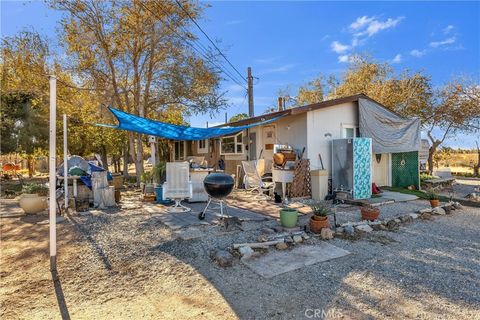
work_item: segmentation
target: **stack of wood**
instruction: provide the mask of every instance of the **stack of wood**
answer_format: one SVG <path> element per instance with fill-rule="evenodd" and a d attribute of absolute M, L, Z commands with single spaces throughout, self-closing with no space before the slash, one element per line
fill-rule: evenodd
<path fill-rule="evenodd" d="M 311 198 L 311 180 L 310 167 L 310 163 L 309 159 L 300 159 L 295 161 L 295 171 L 290 193 L 292 198 Z"/>

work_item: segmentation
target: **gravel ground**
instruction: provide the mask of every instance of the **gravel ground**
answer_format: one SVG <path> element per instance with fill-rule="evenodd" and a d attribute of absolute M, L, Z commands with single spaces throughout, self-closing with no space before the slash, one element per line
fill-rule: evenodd
<path fill-rule="evenodd" d="M 443 190 L 438 193 L 447 196 L 451 196 L 453 191 L 453 197 L 464 198 L 467 194 L 475 193 L 479 194 L 480 184 L 480 179 L 476 178 L 471 178 L 465 179 L 459 178 L 455 178 L 455 182 L 452 187 L 447 187 Z"/>
<path fill-rule="evenodd" d="M 395 232 L 377 231 L 354 241 L 335 239 L 329 242 L 353 253 L 341 258 L 310 266 L 269 279 L 264 279 L 252 272 L 236 258 L 231 268 L 220 268 L 210 260 L 212 250 L 228 248 L 233 242 L 256 241 L 260 228 L 276 223 L 271 221 L 246 223 L 244 231 L 223 232 L 216 226 L 203 226 L 206 236 L 186 241 L 178 238 L 154 216 L 147 214 L 143 209 L 133 209 L 83 216 L 73 216 L 59 227 L 59 268 L 61 284 L 65 307 L 73 319 L 94 318 L 123 319 L 127 318 L 170 319 L 188 318 L 295 319 L 321 318 L 322 311 L 331 318 L 340 317 L 358 319 L 479 319 L 480 309 L 480 209 L 466 208 L 447 216 L 436 216 L 433 221 L 418 221 L 404 225 Z M 1 287 L 1 319 L 37 318 L 60 318 L 59 303 L 48 271 L 47 244 L 48 226 L 36 225 L 34 218 L 2 218 L 1 223 L 2 238 Z M 418 206 L 427 207 L 427 201 L 415 201 L 405 204 L 389 205 L 388 213 L 382 206 L 382 214 L 409 213 Z M 312 237 L 309 241 L 312 246 L 320 240 Z"/>

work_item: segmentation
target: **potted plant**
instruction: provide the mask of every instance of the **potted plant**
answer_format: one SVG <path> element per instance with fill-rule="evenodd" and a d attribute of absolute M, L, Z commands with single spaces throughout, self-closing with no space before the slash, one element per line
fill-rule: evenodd
<path fill-rule="evenodd" d="M 369 204 L 368 205 L 362 206 L 361 209 L 361 216 L 362 220 L 374 221 L 374 220 L 378 219 L 378 218 L 380 214 L 380 209 Z"/>
<path fill-rule="evenodd" d="M 45 185 L 34 183 L 28 183 L 23 186 L 22 190 L 22 194 L 19 201 L 19 204 L 26 214 L 35 214 L 42 211 L 46 209 L 48 205 L 47 197 L 49 190 Z"/>
<path fill-rule="evenodd" d="M 432 208 L 438 207 L 439 205 L 439 196 L 435 193 L 432 191 L 428 191 L 427 193 L 427 197 L 430 202 Z"/>
<path fill-rule="evenodd" d="M 288 228 L 292 228 L 296 226 L 298 219 L 298 212 L 296 209 L 290 208 L 283 208 L 281 209 L 280 210 L 280 222 L 283 227 Z"/>
<path fill-rule="evenodd" d="M 156 198 L 156 202 L 162 204 L 167 204 L 171 202 L 170 200 L 164 199 L 163 198 L 163 183 L 165 182 L 166 178 L 166 162 L 162 161 L 155 165 L 155 166 L 152 171 L 152 175 L 154 183 L 156 184 L 155 188 Z"/>
<path fill-rule="evenodd" d="M 314 233 L 320 233 L 322 228 L 329 228 L 328 216 L 331 212 L 330 208 L 326 202 L 322 201 L 320 202 L 316 202 L 309 205 L 311 209 L 313 214 L 310 220 L 310 231 Z"/>
<path fill-rule="evenodd" d="M 140 181 L 141 179 L 141 183 L 140 185 L 142 192 L 146 194 L 148 193 L 152 193 L 154 192 L 153 189 L 154 187 L 152 181 L 152 173 L 150 172 L 144 172 L 141 176 Z"/>

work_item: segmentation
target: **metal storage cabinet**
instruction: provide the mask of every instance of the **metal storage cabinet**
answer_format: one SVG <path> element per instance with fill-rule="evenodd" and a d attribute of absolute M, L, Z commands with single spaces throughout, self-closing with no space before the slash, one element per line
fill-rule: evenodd
<path fill-rule="evenodd" d="M 348 191 L 353 199 L 363 199 L 371 197 L 372 169 L 371 155 L 372 153 L 372 143 L 371 138 L 351 138 L 347 139 L 336 139 L 332 140 L 332 191 L 341 190 Z"/>

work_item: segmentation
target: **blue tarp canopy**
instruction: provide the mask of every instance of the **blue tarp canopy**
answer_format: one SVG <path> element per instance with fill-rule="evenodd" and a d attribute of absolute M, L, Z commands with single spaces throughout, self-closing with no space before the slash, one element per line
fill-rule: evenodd
<path fill-rule="evenodd" d="M 259 122 L 253 124 L 235 127 L 196 128 L 166 123 L 141 117 L 121 111 L 110 106 L 109 109 L 120 123 L 117 125 L 97 124 L 100 126 L 108 127 L 150 135 L 172 140 L 188 140 L 192 141 L 197 140 L 201 140 L 229 135 L 236 133 L 248 128 L 273 122 L 274 121 L 281 117 L 281 116 L 270 119 L 265 121 Z"/>

